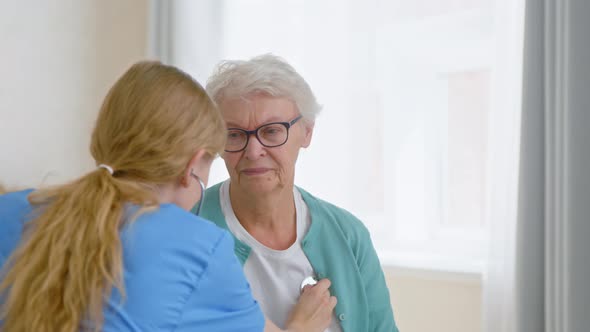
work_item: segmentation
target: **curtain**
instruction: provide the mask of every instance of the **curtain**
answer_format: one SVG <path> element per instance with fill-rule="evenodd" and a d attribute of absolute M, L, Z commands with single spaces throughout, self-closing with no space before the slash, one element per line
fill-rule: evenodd
<path fill-rule="evenodd" d="M 488 228 L 489 241 L 486 268 L 483 277 L 483 331 L 515 331 L 515 296 L 515 255 L 517 220 L 517 204 L 519 169 L 520 126 L 521 116 L 522 77 L 524 1 L 496 1 L 496 20 L 494 24 L 499 26 L 498 38 L 502 40 L 502 47 L 496 47 L 497 70 L 494 74 L 493 80 L 502 84 L 492 84 L 492 97 L 493 103 L 489 121 L 489 150 L 487 166 L 487 192 L 484 212 Z"/>
<path fill-rule="evenodd" d="M 209 0 L 150 0 L 149 4 L 148 37 L 148 56 L 168 64 L 176 66 L 191 74 L 203 85 L 214 67 L 221 57 L 220 52 L 222 40 L 222 11 L 223 1 Z"/>
<path fill-rule="evenodd" d="M 518 332 L 577 332 L 588 331 L 590 324 L 590 265 L 587 256 L 590 251 L 590 174 L 590 149 L 586 146 L 590 139 L 588 127 L 590 123 L 590 98 L 587 89 L 590 84 L 590 72 L 588 64 L 590 48 L 586 34 L 590 29 L 587 18 L 590 13 L 590 2 L 583 0 L 556 0 L 534 1 L 527 1 L 526 14 L 522 129 L 518 219 L 516 255 L 516 324 Z"/>

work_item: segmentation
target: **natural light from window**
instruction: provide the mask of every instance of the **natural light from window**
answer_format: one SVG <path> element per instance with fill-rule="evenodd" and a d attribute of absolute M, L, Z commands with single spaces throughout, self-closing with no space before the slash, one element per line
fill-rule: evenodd
<path fill-rule="evenodd" d="M 497 107 L 516 104 L 504 102 L 512 96 L 505 93 L 511 63 L 519 61 L 507 51 L 515 45 L 511 37 L 520 24 L 505 24 L 513 15 L 509 0 L 365 0 L 286 0 L 276 1 L 254 0 L 225 0 L 214 3 L 219 20 L 214 20 L 218 59 L 245 59 L 264 53 L 272 53 L 284 57 L 305 77 L 324 108 L 317 120 L 311 148 L 301 151 L 295 183 L 316 195 L 356 214 L 369 229 L 382 263 L 388 265 L 480 273 L 485 262 L 488 219 L 485 215 L 489 184 L 490 142 L 499 134 L 490 132 L 492 121 L 496 126 L 503 121 L 495 119 Z M 222 160 L 216 160 L 211 174 L 210 185 L 226 179 L 227 175 Z M 201 81 L 205 81 L 204 72 L 211 73 L 211 68 L 198 68 L 193 74 Z"/>

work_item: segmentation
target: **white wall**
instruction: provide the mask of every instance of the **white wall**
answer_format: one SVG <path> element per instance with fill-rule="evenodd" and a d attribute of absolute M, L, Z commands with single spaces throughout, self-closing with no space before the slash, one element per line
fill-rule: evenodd
<path fill-rule="evenodd" d="M 390 291 L 391 301 L 397 325 L 401 332 L 477 332 L 482 330 L 482 288 L 481 279 L 478 275 L 433 271 L 426 271 L 385 267 L 387 285 Z"/>
<path fill-rule="evenodd" d="M 147 1 L 142 0 L 46 1 L 26 1 L 3 1 L 0 7 L 0 43 L 2 49 L 0 59 L 0 181 L 9 187 L 36 186 L 63 181 L 79 175 L 93 167 L 94 162 L 90 157 L 88 146 L 93 123 L 101 102 L 109 87 L 130 64 L 145 56 Z"/>

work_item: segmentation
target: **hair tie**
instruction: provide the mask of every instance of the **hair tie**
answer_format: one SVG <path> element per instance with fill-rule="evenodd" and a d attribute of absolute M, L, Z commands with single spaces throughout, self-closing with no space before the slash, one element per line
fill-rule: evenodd
<path fill-rule="evenodd" d="M 114 172 L 113 168 L 105 164 L 100 164 L 96 167 L 99 168 L 103 168 L 107 170 L 112 176 Z"/>

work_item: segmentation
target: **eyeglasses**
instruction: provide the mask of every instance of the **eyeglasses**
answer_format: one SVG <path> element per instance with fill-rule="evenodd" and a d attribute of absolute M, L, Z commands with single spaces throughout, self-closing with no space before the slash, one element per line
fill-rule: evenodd
<path fill-rule="evenodd" d="M 239 152 L 244 150 L 247 146 L 251 135 L 254 135 L 261 144 L 266 147 L 277 147 L 286 143 L 288 139 L 289 130 L 296 122 L 302 118 L 302 114 L 289 122 L 278 122 L 268 123 L 250 131 L 238 128 L 227 128 L 227 139 L 225 149 L 226 152 Z"/>

